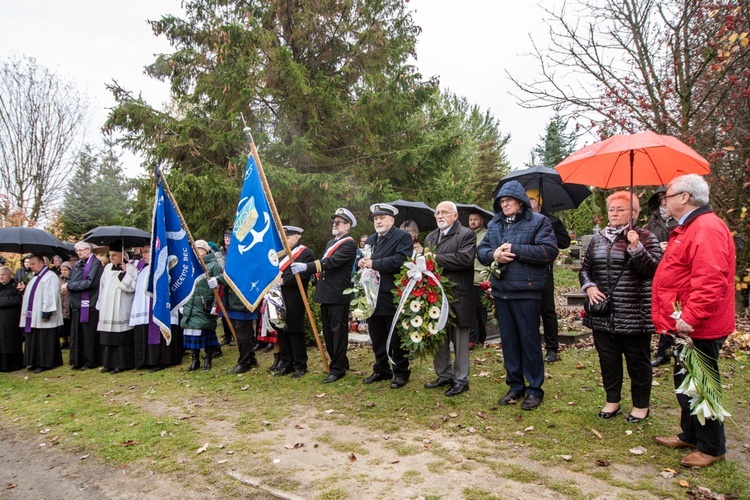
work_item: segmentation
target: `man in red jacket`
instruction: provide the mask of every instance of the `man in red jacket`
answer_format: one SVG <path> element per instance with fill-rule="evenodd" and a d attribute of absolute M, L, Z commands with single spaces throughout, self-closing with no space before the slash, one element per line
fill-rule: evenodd
<path fill-rule="evenodd" d="M 653 280 L 652 317 L 657 333 L 677 333 L 691 338 L 698 349 L 710 357 L 712 366 L 718 371 L 718 359 L 720 350 L 727 337 L 735 331 L 735 299 L 734 295 L 735 247 L 731 234 L 724 222 L 714 214 L 709 204 L 709 191 L 707 183 L 698 175 L 690 174 L 675 178 L 669 185 L 663 200 L 671 216 L 678 220 L 679 224 L 670 235 L 668 245 Z M 673 437 L 655 437 L 657 443 L 672 448 L 689 448 L 695 450 L 680 461 L 681 466 L 704 467 L 725 458 L 726 444 L 723 422 L 708 418 L 703 426 L 690 411 L 689 397 L 678 393 L 677 398 L 681 408 L 681 434 Z M 675 387 L 679 387 L 685 376 L 676 365 L 674 379 Z M 677 301 L 681 308 L 681 314 L 675 318 L 674 312 Z"/>

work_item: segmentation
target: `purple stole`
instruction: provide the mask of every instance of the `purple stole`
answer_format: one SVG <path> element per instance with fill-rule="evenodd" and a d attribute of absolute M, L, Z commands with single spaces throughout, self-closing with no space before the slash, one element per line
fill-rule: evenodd
<path fill-rule="evenodd" d="M 26 313 L 26 318 L 24 330 L 25 333 L 31 333 L 32 313 L 33 303 L 36 290 L 42 278 L 50 269 L 45 266 L 37 275 L 37 279 L 34 283 L 30 291 L 28 302 L 28 307 Z"/>
<path fill-rule="evenodd" d="M 90 298 L 90 294 L 88 290 L 84 290 L 82 294 L 81 302 L 80 323 L 88 323 L 89 321 Z M 87 279 L 90 272 L 91 268 L 92 259 L 96 258 L 94 254 L 92 253 L 85 265 L 83 272 L 83 280 Z"/>
<path fill-rule="evenodd" d="M 147 343 L 150 345 L 160 345 L 162 335 L 159 326 L 154 323 L 153 318 L 153 297 L 149 297 L 149 309 L 148 332 L 148 338 Z M 136 267 L 140 275 L 140 273 L 147 264 L 143 259 L 140 259 L 137 264 Z"/>

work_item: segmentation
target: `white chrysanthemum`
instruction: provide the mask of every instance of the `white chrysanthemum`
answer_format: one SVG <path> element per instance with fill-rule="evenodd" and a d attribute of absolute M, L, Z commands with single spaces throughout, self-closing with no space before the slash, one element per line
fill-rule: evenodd
<path fill-rule="evenodd" d="M 365 319 L 365 313 L 362 309 L 358 308 L 351 312 L 353 318 L 358 320 Z"/>
<path fill-rule="evenodd" d="M 419 312 L 421 308 L 421 304 L 422 305 L 420 300 L 412 300 L 410 304 L 410 308 L 412 312 Z"/>
<path fill-rule="evenodd" d="M 422 325 L 423 321 L 422 317 L 418 316 L 416 316 L 412 318 L 410 322 L 413 328 L 418 328 Z"/>
<path fill-rule="evenodd" d="M 433 305 L 429 310 L 429 314 L 430 318 L 434 319 L 438 319 L 439 318 L 441 313 L 441 309 L 438 307 Z"/>
<path fill-rule="evenodd" d="M 408 330 L 410 327 L 410 323 L 408 319 L 404 319 L 402 322 L 402 327 L 406 330 Z"/>
<path fill-rule="evenodd" d="M 410 340 L 411 338 L 412 342 L 417 343 L 421 342 L 423 340 L 423 336 L 422 334 L 417 332 L 414 332 L 410 334 Z"/>

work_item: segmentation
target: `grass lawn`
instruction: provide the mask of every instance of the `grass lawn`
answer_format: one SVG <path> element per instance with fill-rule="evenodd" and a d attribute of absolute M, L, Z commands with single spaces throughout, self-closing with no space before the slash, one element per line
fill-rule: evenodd
<path fill-rule="evenodd" d="M 593 497 L 597 491 L 623 497 L 683 497 L 687 487 L 699 486 L 741 498 L 750 498 L 747 478 L 750 471 L 750 371 L 745 354 L 721 361 L 726 405 L 734 419 L 727 424 L 729 459 L 704 470 L 685 469 L 677 463 L 685 453 L 657 446 L 653 436 L 675 434 L 679 426 L 670 365 L 657 371 L 651 399 L 651 417 L 640 425 L 627 424 L 622 416 L 609 421 L 598 420 L 597 413 L 604 401 L 596 352 L 586 345 L 562 352 L 562 360 L 547 367 L 544 405 L 532 412 L 497 405 L 498 398 L 506 392 L 501 349 L 491 347 L 472 351 L 471 389 L 457 398 L 446 398 L 440 390 L 425 390 L 422 384 L 434 378 L 431 362 L 415 360 L 411 382 L 400 390 L 389 390 L 387 383 L 363 385 L 360 380 L 369 374 L 373 358 L 369 347 L 353 346 L 349 353 L 352 369 L 339 383 L 320 384 L 324 376 L 317 349 L 309 349 L 311 373 L 300 379 L 273 376 L 264 369 L 272 363 L 271 354 L 260 354 L 261 368 L 240 376 L 225 375 L 236 359 L 236 349 L 227 347 L 210 372 L 185 372 L 186 364 L 156 373 L 128 372 L 117 375 L 72 371 L 64 367 L 35 376 L 27 371 L 0 374 L 0 425 L 28 434 L 35 441 L 78 453 L 84 452 L 107 464 L 136 467 L 163 473 L 190 486 L 210 488 L 220 497 L 238 495 L 244 488 L 224 473 L 227 468 L 262 478 L 265 484 L 309 498 L 387 498 L 390 491 L 403 498 L 500 498 L 523 495 L 526 487 L 540 487 L 549 495 L 568 497 Z M 630 408 L 629 382 L 626 377 L 622 410 Z M 280 467 L 271 466 L 273 457 L 282 457 Z"/>

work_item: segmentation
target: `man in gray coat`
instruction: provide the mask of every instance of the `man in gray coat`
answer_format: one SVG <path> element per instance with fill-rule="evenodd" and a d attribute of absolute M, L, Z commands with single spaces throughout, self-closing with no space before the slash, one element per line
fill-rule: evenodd
<path fill-rule="evenodd" d="M 473 291 L 474 275 L 474 261 L 476 254 L 476 237 L 473 231 L 459 223 L 456 204 L 447 200 L 437 205 L 435 214 L 438 228 L 427 236 L 425 243 L 425 254 L 428 250 L 434 253 L 437 264 L 443 268 L 443 274 L 455 284 L 453 291 L 455 300 L 451 305 L 454 315 L 455 326 L 449 326 L 448 337 L 434 357 L 434 367 L 438 378 L 432 382 L 426 383 L 424 387 L 428 389 L 451 385 L 444 395 L 451 397 L 466 391 L 469 387 L 469 334 L 474 322 L 475 312 L 475 299 Z M 454 349 L 455 362 L 451 364 L 450 345 L 452 341 Z"/>

